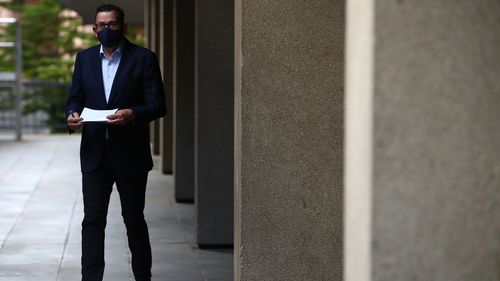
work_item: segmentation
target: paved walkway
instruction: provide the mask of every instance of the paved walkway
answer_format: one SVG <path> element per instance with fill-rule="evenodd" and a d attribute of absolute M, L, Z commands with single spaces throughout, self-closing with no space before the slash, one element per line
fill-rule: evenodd
<path fill-rule="evenodd" d="M 27 136 L 19 143 L 0 137 L 0 281 L 80 281 L 80 225 L 82 217 L 81 178 L 79 170 L 79 136 Z M 194 206 L 190 204 L 178 204 L 173 201 L 172 177 L 159 174 L 161 173 L 154 169 L 149 176 L 145 216 L 149 226 L 153 253 L 153 281 L 228 281 L 233 279 L 232 266 L 233 255 L 231 250 L 199 250 L 194 242 Z M 117 192 L 114 189 L 109 211 L 106 238 L 106 267 L 104 281 L 122 281 L 133 280 L 130 268 L 130 260 Z"/>

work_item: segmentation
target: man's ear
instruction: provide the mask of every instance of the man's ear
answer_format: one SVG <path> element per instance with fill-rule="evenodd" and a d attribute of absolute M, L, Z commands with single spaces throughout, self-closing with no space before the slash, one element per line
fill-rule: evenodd
<path fill-rule="evenodd" d="M 95 38 L 96 37 L 98 40 L 98 37 L 95 27 L 92 28 Z"/>

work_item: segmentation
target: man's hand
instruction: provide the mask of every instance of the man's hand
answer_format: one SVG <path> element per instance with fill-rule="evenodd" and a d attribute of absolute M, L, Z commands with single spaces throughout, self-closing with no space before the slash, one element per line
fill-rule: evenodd
<path fill-rule="evenodd" d="M 78 116 L 80 115 L 76 112 L 68 116 L 67 121 L 68 126 L 71 130 L 75 131 L 81 128 L 82 124 L 81 122 L 83 119 Z"/>
<path fill-rule="evenodd" d="M 132 110 L 133 109 L 122 109 L 120 110 L 119 110 L 114 114 L 107 116 L 107 123 L 110 124 L 122 125 L 126 124 L 130 122 L 134 119 L 134 114 Z"/>

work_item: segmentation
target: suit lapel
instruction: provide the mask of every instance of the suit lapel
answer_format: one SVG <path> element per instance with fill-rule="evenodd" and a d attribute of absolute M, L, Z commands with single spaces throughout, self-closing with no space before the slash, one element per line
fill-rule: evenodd
<path fill-rule="evenodd" d="M 128 53 L 129 45 L 128 41 L 125 41 L 122 48 L 122 52 L 119 66 L 115 75 L 113 82 L 109 100 L 108 105 L 112 104 L 114 100 L 115 100 L 118 93 L 118 89 L 119 89 L 122 82 L 124 81 L 126 72 L 128 65 Z"/>

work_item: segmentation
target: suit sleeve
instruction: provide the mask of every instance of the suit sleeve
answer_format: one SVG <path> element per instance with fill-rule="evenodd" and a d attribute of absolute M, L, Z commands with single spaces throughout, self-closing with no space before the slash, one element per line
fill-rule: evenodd
<path fill-rule="evenodd" d="M 81 76 L 80 61 L 80 55 L 77 55 L 75 63 L 74 72 L 73 71 L 72 81 L 70 93 L 67 100 L 65 108 L 65 112 L 66 118 L 73 112 L 77 112 L 80 114 L 83 109 L 84 102 L 83 87 Z"/>
<path fill-rule="evenodd" d="M 165 115 L 166 114 L 165 93 L 157 57 L 154 53 L 151 53 L 147 59 L 144 73 L 143 74 L 144 100 L 144 104 L 131 107 L 134 113 L 135 122 L 143 122 L 148 123 Z"/>

